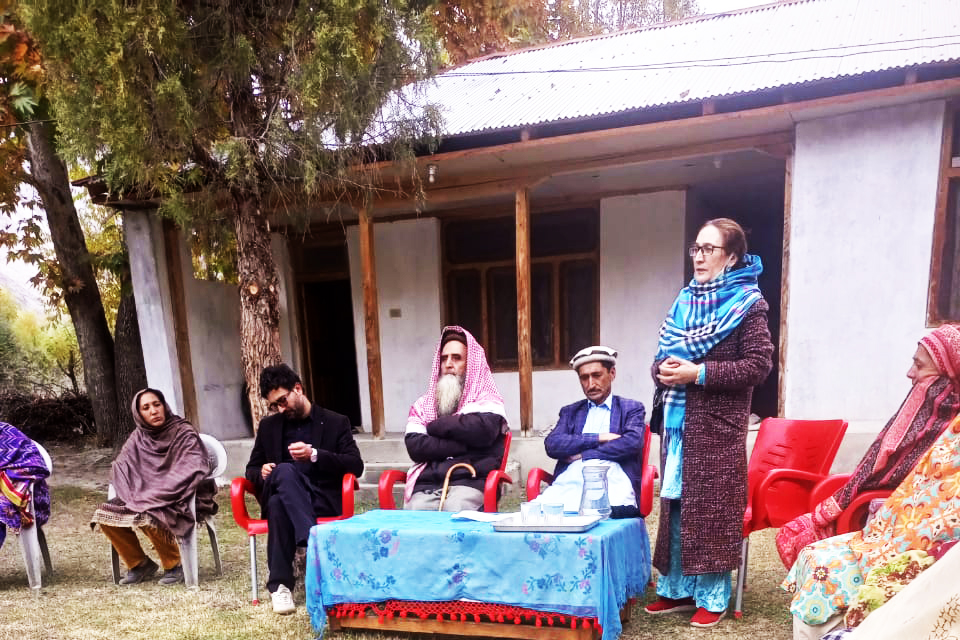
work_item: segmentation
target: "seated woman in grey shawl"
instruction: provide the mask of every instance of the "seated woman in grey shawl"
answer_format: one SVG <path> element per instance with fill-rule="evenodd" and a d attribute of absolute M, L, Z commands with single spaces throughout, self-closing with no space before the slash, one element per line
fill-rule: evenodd
<path fill-rule="evenodd" d="M 197 521 L 201 521 L 216 512 L 217 506 L 213 499 L 217 489 L 214 481 L 206 479 L 210 471 L 207 453 L 196 429 L 186 420 L 173 414 L 160 391 L 148 388 L 135 393 L 131 409 L 137 427 L 129 437 L 112 465 L 110 481 L 115 490 L 116 497 L 98 506 L 90 526 L 99 525 L 129 571 L 119 582 L 123 585 L 140 583 L 154 576 L 159 568 L 158 564 L 146 555 L 135 532 L 138 528 L 152 543 L 164 570 L 158 584 L 171 585 L 184 581 L 177 539 L 188 535 L 196 524 L 189 508 L 189 498 L 196 492 Z"/>

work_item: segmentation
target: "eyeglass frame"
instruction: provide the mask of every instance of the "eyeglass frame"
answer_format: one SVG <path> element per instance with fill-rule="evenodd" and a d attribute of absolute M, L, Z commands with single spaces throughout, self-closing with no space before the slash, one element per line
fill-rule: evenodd
<path fill-rule="evenodd" d="M 702 252 L 705 258 L 712 256 L 715 250 L 727 251 L 726 247 L 714 245 L 707 243 L 700 245 L 695 242 L 688 245 L 688 257 L 695 258 L 698 253 Z"/>
<path fill-rule="evenodd" d="M 296 388 L 290 390 L 285 394 L 281 396 L 274 402 L 268 405 L 268 410 L 272 413 L 278 412 L 281 408 L 285 409 L 287 407 L 288 399 L 291 394 L 296 392 Z"/>

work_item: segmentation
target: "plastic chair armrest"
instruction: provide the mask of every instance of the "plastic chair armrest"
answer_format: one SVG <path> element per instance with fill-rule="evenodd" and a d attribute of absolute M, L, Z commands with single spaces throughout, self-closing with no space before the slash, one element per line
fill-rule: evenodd
<path fill-rule="evenodd" d="M 753 501 L 753 521 L 751 525 L 753 530 L 769 527 L 779 527 L 807 511 L 810 490 L 825 477 L 821 474 L 791 469 L 772 469 L 766 475 L 757 488 Z"/>
<path fill-rule="evenodd" d="M 406 482 L 407 472 L 396 470 L 387 470 L 381 474 L 378 483 L 378 496 L 379 508 L 384 509 L 395 510 L 396 508 L 393 492 L 394 485 L 398 482 Z"/>
<path fill-rule="evenodd" d="M 844 485 L 848 482 L 853 474 L 834 474 L 826 477 L 814 487 L 810 495 L 810 501 L 808 508 L 812 511 L 818 504 L 832 495 Z"/>
<path fill-rule="evenodd" d="M 484 492 L 484 511 L 490 513 L 497 512 L 500 488 L 501 484 L 506 483 L 513 484 L 512 478 L 505 472 L 498 469 L 489 472 L 486 478 Z"/>
<path fill-rule="evenodd" d="M 762 496 L 768 492 L 773 484 L 779 482 L 788 482 L 797 486 L 807 488 L 811 488 L 815 486 L 823 480 L 824 476 L 820 474 L 804 471 L 792 469 L 772 469 L 764 477 L 757 489 L 757 496 Z"/>
<path fill-rule="evenodd" d="M 645 465 L 642 470 L 641 475 L 641 492 L 639 498 L 639 509 L 642 517 L 645 517 L 652 512 L 654 500 L 654 481 L 658 476 L 658 470 L 652 465 Z"/>
<path fill-rule="evenodd" d="M 359 484 L 355 474 L 348 473 L 343 476 L 342 485 L 342 515 L 344 518 L 349 517 L 355 514 L 355 491 L 359 489 Z"/>
<path fill-rule="evenodd" d="M 249 515 L 245 500 L 245 494 L 250 494 L 256 496 L 255 489 L 252 483 L 244 477 L 235 477 L 231 483 L 230 495 L 231 503 L 231 509 L 234 520 L 240 528 L 247 530 L 249 524 L 252 519 Z"/>
<path fill-rule="evenodd" d="M 860 530 L 864 524 L 861 519 L 866 515 L 871 501 L 875 499 L 885 499 L 891 495 L 892 490 L 875 490 L 859 493 L 845 510 L 840 515 L 837 520 L 836 529 L 836 535 L 853 531 Z"/>
<path fill-rule="evenodd" d="M 552 484 L 554 478 L 552 474 L 541 468 L 533 468 L 527 473 L 526 494 L 528 501 L 535 499 L 539 496 L 541 483 Z"/>

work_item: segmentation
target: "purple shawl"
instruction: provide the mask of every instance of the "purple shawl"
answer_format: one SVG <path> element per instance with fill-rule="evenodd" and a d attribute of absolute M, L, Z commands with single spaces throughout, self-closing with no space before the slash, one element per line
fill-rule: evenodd
<path fill-rule="evenodd" d="M 35 444 L 21 432 L 10 424 L 0 422 L 0 546 L 4 543 L 7 527 L 18 533 L 23 526 L 28 526 L 35 522 L 41 525 L 47 522 L 50 512 L 50 496 L 46 478 L 50 475 L 45 463 Z M 29 511 L 31 484 L 33 491 L 35 513 Z"/>

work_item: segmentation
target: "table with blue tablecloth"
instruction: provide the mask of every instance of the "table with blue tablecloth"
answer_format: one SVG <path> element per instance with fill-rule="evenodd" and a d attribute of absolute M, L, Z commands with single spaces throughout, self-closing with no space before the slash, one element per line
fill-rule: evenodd
<path fill-rule="evenodd" d="M 311 531 L 307 554 L 306 588 L 307 606 L 314 628 L 322 634 L 327 622 L 327 609 L 342 603 L 361 603 L 397 600 L 430 602 L 477 601 L 598 619 L 604 640 L 615 640 L 622 630 L 620 611 L 631 597 L 642 595 L 649 581 L 651 569 L 649 541 L 643 519 L 606 520 L 583 533 L 496 532 L 491 523 L 452 519 L 450 513 L 436 512 L 375 510 L 344 520 L 316 525 Z"/>

